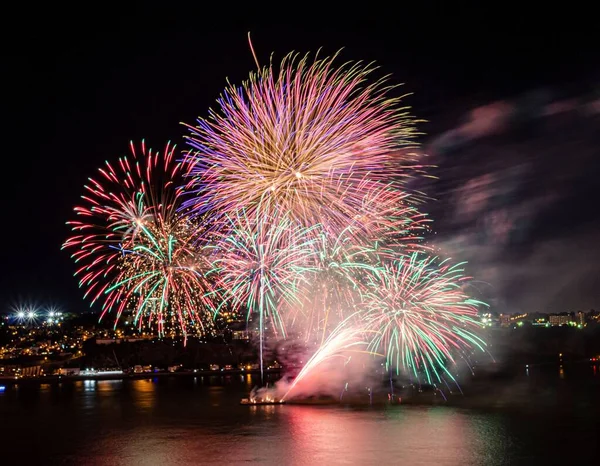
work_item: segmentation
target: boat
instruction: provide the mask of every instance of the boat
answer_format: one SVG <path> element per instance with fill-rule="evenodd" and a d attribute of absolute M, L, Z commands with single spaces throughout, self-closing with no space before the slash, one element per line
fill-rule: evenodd
<path fill-rule="evenodd" d="M 285 401 L 281 400 L 273 399 L 269 398 L 262 400 L 264 399 L 248 398 L 243 398 L 240 402 L 241 405 L 251 405 L 255 406 L 262 405 L 280 405 L 285 404 Z"/>

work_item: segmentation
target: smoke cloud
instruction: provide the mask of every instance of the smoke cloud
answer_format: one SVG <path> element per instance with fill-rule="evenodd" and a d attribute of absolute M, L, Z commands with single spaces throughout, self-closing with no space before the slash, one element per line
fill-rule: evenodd
<path fill-rule="evenodd" d="M 434 244 L 441 254 L 469 262 L 468 271 L 479 281 L 476 292 L 490 303 L 496 312 L 559 312 L 589 309 L 599 305 L 597 301 L 600 271 L 600 249 L 596 239 L 600 221 L 595 206 L 598 195 L 596 185 L 599 174 L 600 138 L 600 100 L 584 96 L 564 98 L 556 91 L 542 90 L 508 101 L 493 102 L 468 112 L 464 122 L 432 137 L 425 148 L 438 168 L 435 174 L 440 180 L 424 189 L 438 200 L 429 205 L 435 231 Z"/>

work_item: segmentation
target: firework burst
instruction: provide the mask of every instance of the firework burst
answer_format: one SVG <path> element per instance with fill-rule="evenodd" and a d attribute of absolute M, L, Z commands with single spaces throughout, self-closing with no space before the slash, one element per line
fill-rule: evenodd
<path fill-rule="evenodd" d="M 311 243 L 311 254 L 302 271 L 303 279 L 300 288 L 301 305 L 291 309 L 288 315 L 290 327 L 299 329 L 307 341 L 312 340 L 323 342 L 329 332 L 347 316 L 355 311 L 356 304 L 361 302 L 360 296 L 363 288 L 361 279 L 366 271 L 376 273 L 376 267 L 370 264 L 370 260 L 376 252 L 372 248 L 359 245 L 353 241 L 354 235 L 351 227 L 346 228 L 339 235 L 334 237 L 319 224 L 315 229 L 314 239 Z"/>
<path fill-rule="evenodd" d="M 75 274 L 92 304 L 98 301 L 102 303 L 102 316 L 111 311 L 116 311 L 116 323 L 125 311 L 132 313 L 135 323 L 141 327 L 145 323 L 158 327 L 159 334 L 172 333 L 205 333 L 210 326 L 208 309 L 210 304 L 206 296 L 208 284 L 203 273 L 208 268 L 203 265 L 204 259 L 195 245 L 198 233 L 198 225 L 178 211 L 182 191 L 177 182 L 181 175 L 181 166 L 174 158 L 176 148 L 168 143 L 163 153 L 150 150 L 143 141 L 138 149 L 131 143 L 131 157 L 121 157 L 116 164 L 106 163 L 98 179 L 89 179 L 83 199 L 86 204 L 74 209 L 81 220 L 68 222 L 75 234 L 64 243 L 63 248 L 76 249 L 71 256 L 79 266 Z"/>
<path fill-rule="evenodd" d="M 104 313 L 111 309 L 117 309 L 117 321 L 125 309 L 132 311 L 135 323 L 141 328 L 145 319 L 150 324 L 156 323 L 159 335 L 182 333 L 186 338 L 189 333 L 204 334 L 211 330 L 211 313 L 212 303 L 209 297 L 209 284 L 204 274 L 209 268 L 206 257 L 200 254 L 195 244 L 197 233 L 197 226 L 188 219 L 182 218 L 176 221 L 166 222 L 159 216 L 142 224 L 129 250 L 122 246 L 118 250 L 121 255 L 117 262 L 117 275 L 114 281 L 105 291 L 107 298 L 104 304 Z"/>
<path fill-rule="evenodd" d="M 219 100 L 219 111 L 212 111 L 208 120 L 199 120 L 197 128 L 189 126 L 191 133 L 188 139 L 192 149 L 186 158 L 188 181 L 187 190 L 194 196 L 185 203 L 197 213 L 209 212 L 214 215 L 231 214 L 242 208 L 249 213 L 259 205 L 267 212 L 287 212 L 305 228 L 320 223 L 338 232 L 363 215 L 365 184 L 377 185 L 381 181 L 383 190 L 392 180 L 400 185 L 422 168 L 411 148 L 415 131 L 413 122 L 406 109 L 399 106 L 400 99 L 388 97 L 390 87 L 385 85 L 385 79 L 366 85 L 366 80 L 375 68 L 357 63 L 334 68 L 334 58 L 317 59 L 311 63 L 307 57 L 299 59 L 297 55 L 289 55 L 283 61 L 277 72 L 272 65 L 251 74 L 249 80 L 240 88 L 230 85 Z"/>
<path fill-rule="evenodd" d="M 420 212 L 413 203 L 412 196 L 405 191 L 400 190 L 392 183 L 371 182 L 364 179 L 358 186 L 362 194 L 353 218 L 348 221 L 354 242 L 375 245 L 380 256 L 386 256 L 383 250 L 388 249 L 387 257 L 394 257 L 400 254 L 429 249 L 424 243 L 424 235 L 429 229 L 430 221 L 426 214 Z M 348 234 L 347 228 L 344 234 Z"/>
<path fill-rule="evenodd" d="M 378 273 L 370 276 L 369 291 L 365 297 L 363 314 L 361 318 L 365 329 L 374 332 L 368 348 L 373 352 L 386 354 L 388 368 L 402 368 L 418 377 L 423 376 L 430 384 L 434 379 L 441 382 L 443 374 L 454 380 L 447 368 L 447 362 L 455 362 L 455 355 L 477 348 L 483 350 L 484 343 L 477 335 L 478 323 L 476 319 L 478 307 L 486 304 L 468 297 L 463 289 L 467 279 L 460 264 L 454 265 L 420 253 L 413 253 L 389 264 L 385 264 Z"/>
<path fill-rule="evenodd" d="M 258 327 L 260 336 L 261 366 L 264 337 L 266 329 L 285 338 L 286 330 L 282 313 L 290 307 L 301 303 L 298 298 L 298 285 L 302 277 L 302 271 L 311 252 L 308 231 L 295 225 L 291 219 L 283 214 L 270 216 L 255 211 L 249 216 L 242 211 L 229 219 L 218 234 L 219 240 L 214 248 L 214 266 L 217 273 L 220 290 L 224 300 L 222 305 L 229 305 L 236 312 L 242 309 L 246 310 L 248 321 L 254 316 L 258 318 Z"/>

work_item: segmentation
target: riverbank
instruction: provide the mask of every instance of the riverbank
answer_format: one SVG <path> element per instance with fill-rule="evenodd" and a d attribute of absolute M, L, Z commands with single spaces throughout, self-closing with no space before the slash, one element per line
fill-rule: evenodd
<path fill-rule="evenodd" d="M 124 373 L 73 375 L 49 375 L 34 377 L 18 377 L 0 376 L 0 384 L 7 385 L 21 384 L 25 383 L 30 384 L 51 384 L 90 380 L 121 380 L 150 379 L 158 377 L 184 377 L 211 376 L 218 377 L 236 375 L 247 375 L 245 374 L 260 376 L 260 370 L 247 370 L 234 369 L 230 370 L 196 370 L 169 372 L 164 371 L 158 372 Z M 265 369 L 263 374 L 270 375 L 277 375 L 281 373 L 281 369 Z"/>

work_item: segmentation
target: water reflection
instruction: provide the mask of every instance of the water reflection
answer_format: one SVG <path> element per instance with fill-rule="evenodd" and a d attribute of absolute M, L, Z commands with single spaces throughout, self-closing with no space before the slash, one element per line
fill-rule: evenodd
<path fill-rule="evenodd" d="M 556 367 L 551 367 L 554 386 L 544 379 L 539 391 L 554 400 L 553 408 L 528 413 L 524 410 L 489 410 L 463 409 L 446 406 L 399 406 L 348 408 L 340 406 L 279 405 L 259 406 L 240 406 L 239 399 L 248 393 L 248 379 L 233 377 L 230 384 L 206 377 L 203 385 L 200 377 L 147 380 L 107 381 L 83 381 L 53 388 L 42 387 L 7 390 L 5 397 L 0 397 L 0 433 L 7 443 L 20 451 L 31 451 L 32 463 L 43 464 L 151 465 L 186 464 L 346 464 L 475 465 L 520 464 L 527 460 L 547 464 L 558 462 L 565 444 L 594 445 L 597 419 L 597 379 L 583 391 L 577 391 L 583 385 L 574 382 L 574 372 L 558 384 Z M 585 464 L 590 452 L 579 449 L 560 461 L 565 464 Z M 573 399 L 588 403 L 575 415 L 572 409 L 557 410 Z M 546 402 L 512 390 L 511 396 L 525 397 L 529 404 Z M 561 431 L 562 442 L 548 442 L 557 429 Z M 40 448 L 31 449 L 31 441 L 39 442 Z M 532 371 L 528 381 L 534 381 L 536 371 Z"/>
<path fill-rule="evenodd" d="M 214 385 L 210 385 L 208 388 L 208 392 L 211 406 L 216 407 L 217 407 L 221 406 L 221 402 L 223 398 L 223 392 L 224 388 L 221 386 Z"/>
<path fill-rule="evenodd" d="M 243 417 L 238 413 L 225 429 L 204 422 L 193 428 L 189 426 L 171 426 L 167 428 L 144 426 L 120 434 L 120 439 L 109 439 L 116 443 L 121 464 L 233 464 L 237 463 L 302 465 L 309 464 L 413 464 L 450 464 L 455 465 L 484 464 L 488 465 L 505 464 L 507 449 L 502 440 L 505 433 L 500 419 L 444 407 L 428 408 L 397 407 L 389 410 L 347 410 L 340 408 L 305 406 L 262 406 L 245 408 L 254 420 L 249 423 L 238 423 Z M 108 458 L 99 464 L 109 464 Z M 227 417 L 231 412 L 222 414 Z"/>
<path fill-rule="evenodd" d="M 134 404 L 138 409 L 149 409 L 153 408 L 156 402 L 156 386 L 152 380 L 142 379 L 131 381 L 131 391 Z"/>
<path fill-rule="evenodd" d="M 84 391 L 89 392 L 91 392 L 95 391 L 97 382 L 94 380 L 85 380 L 83 381 Z"/>
<path fill-rule="evenodd" d="M 97 382 L 97 388 L 99 392 L 111 393 L 122 388 L 123 384 L 123 380 L 102 380 Z"/>
<path fill-rule="evenodd" d="M 235 459 L 239 460 L 241 454 L 246 461 L 264 462 L 273 457 L 273 450 L 277 449 L 277 458 L 285 458 L 285 464 L 373 464 L 375 458 L 390 458 L 396 464 L 501 464 L 503 455 L 502 430 L 500 419 L 494 416 L 488 417 L 445 407 L 425 408 L 397 407 L 384 410 L 367 409 L 355 410 L 332 407 L 298 406 L 287 405 L 283 406 L 256 406 L 248 407 L 257 427 L 254 436 L 245 435 L 237 438 Z M 228 453 L 224 453 L 223 462 L 227 461 Z"/>

